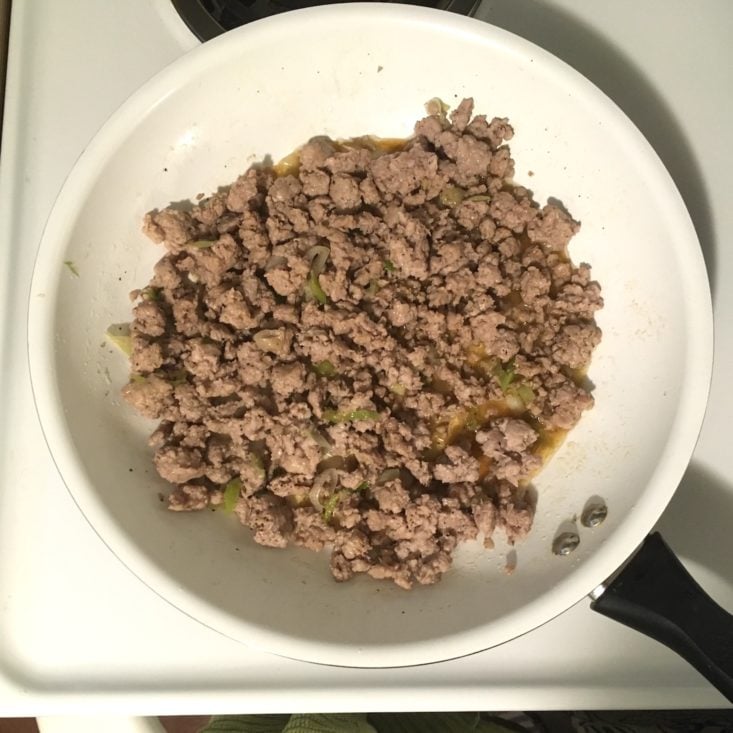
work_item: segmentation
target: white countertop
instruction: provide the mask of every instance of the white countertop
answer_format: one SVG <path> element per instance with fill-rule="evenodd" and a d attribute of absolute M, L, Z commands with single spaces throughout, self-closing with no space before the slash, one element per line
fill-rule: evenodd
<path fill-rule="evenodd" d="M 197 43 L 165 0 L 130 0 L 126 2 L 26 0 L 14 3 L 0 181 L 0 579 L 0 715 L 87 713 L 139 714 L 357 710 L 552 709 L 658 707 L 725 707 L 725 700 L 679 658 L 661 646 L 590 611 L 587 599 L 533 633 L 497 648 L 458 660 L 417 668 L 368 670 L 319 667 L 255 652 L 204 627 L 175 610 L 139 582 L 111 555 L 83 519 L 63 486 L 48 455 L 33 408 L 26 362 L 25 312 L 33 260 L 45 218 L 72 163 L 106 117 L 142 82 Z M 733 245 L 726 240 L 733 227 L 729 174 L 733 167 L 733 45 L 733 3 L 723 0 L 645 0 L 483 0 L 477 16 L 531 39 L 575 66 L 618 102 L 656 148 L 682 192 L 700 236 L 712 282 L 717 328 L 716 361 L 710 408 L 695 456 L 681 487 L 659 525 L 670 544 L 720 603 L 733 609 L 733 479 L 728 477 L 729 425 L 733 397 L 724 379 L 733 372 L 733 290 Z"/>

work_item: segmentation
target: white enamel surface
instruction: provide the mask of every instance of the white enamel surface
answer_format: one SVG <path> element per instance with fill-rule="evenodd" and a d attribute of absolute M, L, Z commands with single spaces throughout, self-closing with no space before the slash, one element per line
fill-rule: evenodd
<path fill-rule="evenodd" d="M 295 13 L 249 26 L 197 49 L 160 74 L 123 106 L 86 150 L 60 195 L 44 234 L 31 290 L 29 345 L 34 392 L 48 444 L 67 487 L 94 529 L 120 559 L 159 594 L 195 619 L 247 644 L 285 656 L 347 666 L 395 666 L 447 659 L 496 645 L 548 621 L 590 591 L 631 552 L 660 515 L 687 465 L 701 422 L 710 374 L 712 340 L 709 297 L 702 260 L 690 221 L 673 184 L 647 143 L 614 105 L 574 71 L 527 42 L 479 22 L 425 11 L 354 6 Z M 472 94 L 480 111 L 509 116 L 518 133 L 512 143 L 518 181 L 530 185 L 539 199 L 557 196 L 584 225 L 571 249 L 574 260 L 591 262 L 607 303 L 599 319 L 605 335 L 591 369 L 597 403 L 537 482 L 540 498 L 535 530 L 520 549 L 521 567 L 512 577 L 503 574 L 503 554 L 466 549 L 440 585 L 408 592 L 364 579 L 339 586 L 330 579 L 324 557 L 298 550 L 278 552 L 255 546 L 235 523 L 217 514 L 179 516 L 162 510 L 156 495 L 163 487 L 154 474 L 145 440 L 153 425 L 135 417 L 116 397 L 126 373 L 120 355 L 100 346 L 106 325 L 129 319 L 128 291 L 146 282 L 159 252 L 138 233 L 141 215 L 150 208 L 213 190 L 266 154 L 276 159 L 316 133 L 407 135 L 425 100 L 436 95 L 450 101 Z M 578 513 L 591 494 L 604 496 L 611 511 L 601 530 L 583 533 L 580 550 L 570 559 L 555 558 L 548 549 L 558 523 Z M 75 278 L 62 263 L 71 259 L 80 273 Z"/>
<path fill-rule="evenodd" d="M 40 733 L 98 733 L 102 731 L 106 733 L 165 733 L 165 729 L 157 718 L 127 717 L 99 717 L 95 716 L 81 717 L 77 716 L 64 717 L 43 717 L 36 719 Z"/>

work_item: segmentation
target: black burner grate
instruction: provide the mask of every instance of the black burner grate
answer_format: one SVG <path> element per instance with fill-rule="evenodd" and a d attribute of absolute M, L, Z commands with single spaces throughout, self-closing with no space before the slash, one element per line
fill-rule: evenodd
<path fill-rule="evenodd" d="M 173 5 L 191 30 L 200 40 L 206 41 L 226 31 L 255 20 L 291 10 L 333 3 L 325 2 L 304 2 L 296 0 L 172 0 Z M 480 0 L 406 0 L 410 4 L 439 8 L 469 16 Z"/>

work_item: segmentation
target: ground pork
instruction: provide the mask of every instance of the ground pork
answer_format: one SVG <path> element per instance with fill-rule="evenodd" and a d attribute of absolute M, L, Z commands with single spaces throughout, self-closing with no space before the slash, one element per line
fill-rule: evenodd
<path fill-rule="evenodd" d="M 573 266 L 566 247 L 581 225 L 557 202 L 539 206 L 527 189 L 513 183 L 514 163 L 506 143 L 515 134 L 507 119 L 473 115 L 473 101 L 465 98 L 449 116 L 433 101 L 429 115 L 415 124 L 415 136 L 398 146 L 363 137 L 339 144 L 325 137 L 313 138 L 281 167 L 253 166 L 228 187 L 188 208 L 168 207 L 145 215 L 143 231 L 166 250 L 147 286 L 132 293 L 131 376 L 121 395 L 139 414 L 160 422 L 150 439 L 156 471 L 172 485 L 167 506 L 177 512 L 214 507 L 234 512 L 258 543 L 278 549 L 291 545 L 331 552 L 330 570 L 339 582 L 361 573 L 405 587 L 436 582 L 449 568 L 457 544 L 480 536 L 488 549 L 497 530 L 514 544 L 531 529 L 536 504 L 529 483 L 547 451 L 594 403 L 584 374 L 602 334 L 593 317 L 604 302 L 587 265 Z"/>

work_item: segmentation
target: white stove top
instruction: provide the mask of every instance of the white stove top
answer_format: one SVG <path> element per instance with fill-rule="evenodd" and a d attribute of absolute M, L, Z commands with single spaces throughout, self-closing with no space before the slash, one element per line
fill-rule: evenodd
<path fill-rule="evenodd" d="M 108 115 L 142 82 L 198 43 L 165 0 L 128 0 L 124 2 L 25 0 L 13 4 L 9 72 L 0 176 L 0 614 L 0 715 L 59 714 L 66 712 L 137 714 L 364 710 L 551 709 L 662 707 L 725 707 L 725 699 L 669 650 L 590 611 L 587 599 L 538 630 L 505 645 L 463 659 L 417 668 L 367 670 L 320 667 L 257 653 L 202 626 L 165 603 L 129 573 L 102 544 L 74 506 L 48 455 L 33 407 L 26 361 L 25 317 L 33 260 L 44 222 L 57 192 L 78 155 Z M 658 150 L 685 198 L 701 239 L 712 281 L 717 327 L 716 363 L 710 408 L 694 459 L 659 528 L 693 573 L 722 605 L 733 609 L 733 478 L 729 477 L 731 393 L 725 378 L 733 372 L 733 273 L 733 245 L 726 240 L 733 228 L 729 173 L 733 168 L 733 45 L 733 2 L 714 0 L 692 4 L 680 0 L 483 0 L 477 16 L 530 38 L 578 68 L 620 104 Z"/>

